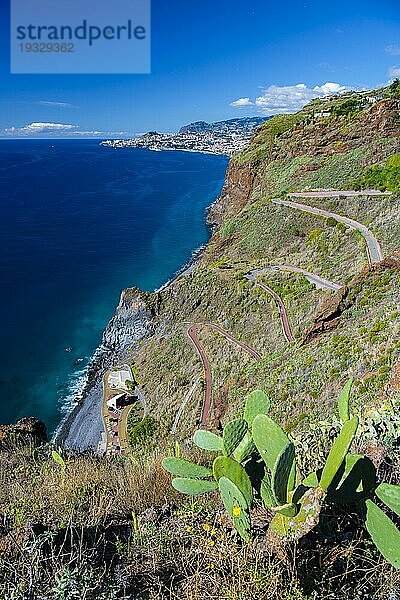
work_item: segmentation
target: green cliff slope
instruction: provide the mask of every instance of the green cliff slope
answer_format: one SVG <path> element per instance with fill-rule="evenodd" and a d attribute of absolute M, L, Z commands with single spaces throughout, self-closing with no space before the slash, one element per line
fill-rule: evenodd
<path fill-rule="evenodd" d="M 350 182 L 373 163 L 382 164 L 399 150 L 400 100 L 389 98 L 349 115 L 313 118 L 309 107 L 297 114 L 274 118 L 261 127 L 248 148 L 231 161 L 223 194 L 210 214 L 219 224 L 202 258 L 194 270 L 154 298 L 156 334 L 143 342 L 134 362 L 153 412 L 158 418 L 162 434 L 167 434 L 181 402 L 197 375 L 202 375 L 201 363 L 186 335 L 187 323 L 209 321 L 219 325 L 258 351 L 263 357 L 257 362 L 217 333 L 205 328 L 199 334 L 210 361 L 213 374 L 213 413 L 209 422 L 214 425 L 239 411 L 246 392 L 258 385 L 275 397 L 274 412 L 285 422 L 303 427 L 317 418 L 324 418 L 332 412 L 332 399 L 350 373 L 356 378 L 355 401 L 372 406 L 397 394 L 390 384 L 391 371 L 399 355 L 399 291 L 400 272 L 396 254 L 399 250 L 400 221 L 397 196 L 309 199 L 303 202 L 351 217 L 368 226 L 380 241 L 384 256 L 393 258 L 376 267 L 368 267 L 364 237 L 332 219 L 326 219 L 270 203 L 270 195 L 310 188 L 347 189 Z M 283 336 L 277 308 L 267 293 L 242 276 L 256 267 L 281 264 L 299 267 L 346 286 L 346 302 L 341 302 L 341 292 L 318 290 L 301 275 L 285 272 L 263 273 L 262 280 L 282 296 L 296 340 L 288 344 Z M 203 393 L 201 381 L 182 415 L 180 434 L 184 439 L 197 424 Z M 306 345 L 303 339 L 323 306 L 326 321 L 339 303 L 341 315 L 324 335 L 309 333 Z"/>

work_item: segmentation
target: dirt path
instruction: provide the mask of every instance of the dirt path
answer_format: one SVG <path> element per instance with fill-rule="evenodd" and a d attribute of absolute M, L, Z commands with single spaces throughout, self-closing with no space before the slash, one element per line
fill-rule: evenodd
<path fill-rule="evenodd" d="M 204 349 L 196 334 L 196 332 L 199 328 L 208 327 L 216 331 L 233 343 L 237 345 L 244 350 L 250 355 L 257 360 L 261 358 L 260 354 L 246 344 L 238 340 L 219 326 L 212 323 L 204 322 L 206 323 L 196 323 L 190 325 L 187 331 L 187 335 L 194 345 L 199 355 L 203 365 L 205 381 L 205 387 L 204 400 L 201 418 L 201 425 L 205 425 L 210 411 L 212 400 L 212 372 L 208 358 Z"/>
<path fill-rule="evenodd" d="M 290 272 L 303 274 L 309 282 L 313 284 L 318 289 L 329 289 L 337 291 L 343 286 L 335 282 L 330 281 L 316 274 L 309 272 L 304 269 L 288 265 L 277 265 L 275 266 L 267 266 L 258 268 L 250 271 L 249 275 L 253 275 L 257 277 L 258 274 L 267 271 L 275 272 L 280 271 L 286 271 Z"/>
<path fill-rule="evenodd" d="M 370 264 L 383 261 L 383 254 L 378 241 L 369 229 L 364 225 L 352 219 L 323 209 L 312 207 L 292 201 L 279 198 L 271 199 L 274 204 L 281 205 L 326 218 L 331 217 L 338 221 L 343 223 L 352 229 L 358 230 L 366 241 L 368 260 Z M 291 197 L 321 197 L 314 192 L 292 194 Z M 355 196 L 361 194 L 357 192 L 335 192 L 334 195 L 351 195 Z M 375 191 L 374 195 L 384 195 L 384 193 Z M 327 198 L 334 193 L 325 192 Z"/>
<path fill-rule="evenodd" d="M 252 272 L 245 275 L 244 278 L 245 278 L 257 285 L 269 293 L 273 298 L 277 306 L 279 311 L 279 315 L 284 335 L 287 342 L 293 342 L 295 338 L 292 334 L 285 307 L 283 302 L 279 295 L 265 284 L 257 279 L 257 278 Z"/>

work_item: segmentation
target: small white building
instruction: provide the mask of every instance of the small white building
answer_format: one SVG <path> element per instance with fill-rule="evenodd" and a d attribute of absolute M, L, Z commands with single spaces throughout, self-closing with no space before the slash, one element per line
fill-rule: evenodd
<path fill-rule="evenodd" d="M 116 410 L 120 405 L 120 401 L 125 398 L 125 393 L 121 393 L 111 397 L 106 402 L 107 407 L 112 410 Z"/>
<path fill-rule="evenodd" d="M 331 115 L 331 111 L 319 111 L 321 112 L 314 113 L 315 118 L 319 118 L 328 117 Z"/>

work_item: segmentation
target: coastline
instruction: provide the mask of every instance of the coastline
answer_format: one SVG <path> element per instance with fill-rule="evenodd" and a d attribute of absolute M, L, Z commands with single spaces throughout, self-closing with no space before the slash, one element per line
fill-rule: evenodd
<path fill-rule="evenodd" d="M 149 147 L 141 146 L 120 146 L 122 147 L 100 144 L 103 147 L 115 149 L 143 149 L 148 150 L 152 152 L 182 152 L 202 154 L 217 156 L 223 156 L 229 159 L 233 156 L 232 155 L 222 152 L 207 150 L 201 150 L 185 148 L 175 148 L 167 147 L 158 149 Z"/>
<path fill-rule="evenodd" d="M 79 451 L 97 451 L 104 427 L 101 411 L 101 407 L 103 399 L 102 378 L 106 370 L 111 367 L 114 359 L 120 362 L 124 359 L 123 352 L 151 334 L 153 315 L 147 304 L 144 297 L 150 293 L 144 293 L 138 288 L 125 288 L 120 295 L 120 299 L 113 316 L 104 330 L 101 343 L 96 349 L 88 364 L 81 388 L 76 394 L 73 406 L 62 418 L 52 437 L 52 443 L 63 448 Z M 165 283 L 149 294 L 157 294 L 169 288 L 180 278 L 189 275 L 199 262 L 208 244 L 208 239 L 207 243 L 194 250 L 189 260 L 169 279 Z M 209 216 L 213 208 L 220 199 L 220 195 L 205 209 L 205 219 L 210 229 L 210 240 L 215 226 L 209 222 Z"/>

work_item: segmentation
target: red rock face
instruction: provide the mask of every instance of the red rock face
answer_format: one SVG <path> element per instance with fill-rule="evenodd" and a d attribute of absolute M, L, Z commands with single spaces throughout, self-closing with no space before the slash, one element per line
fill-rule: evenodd
<path fill-rule="evenodd" d="M 254 136 L 248 148 L 254 158 L 244 162 L 233 156 L 230 162 L 221 196 L 209 211 L 208 222 L 212 225 L 220 225 L 224 220 L 237 214 L 250 200 L 252 196 L 267 196 L 274 193 L 265 176 L 265 169 L 272 161 L 287 161 L 297 157 L 312 157 L 316 160 L 301 165 L 288 182 L 289 188 L 292 182 L 299 190 L 302 184 L 302 177 L 321 168 L 321 160 L 334 154 L 341 154 L 364 147 L 368 149 L 368 157 L 366 165 L 360 163 L 360 167 L 385 161 L 388 150 L 384 142 L 385 138 L 398 137 L 400 128 L 400 99 L 387 99 L 379 102 L 362 112 L 350 122 L 343 118 L 328 122 L 315 120 L 294 124 L 291 129 L 276 137 L 272 143 L 266 145 L 262 125 Z M 382 143 L 377 143 L 377 138 L 382 139 Z M 257 151 L 262 151 L 260 157 Z"/>
<path fill-rule="evenodd" d="M 220 225 L 227 216 L 232 216 L 238 213 L 247 203 L 250 199 L 253 188 L 254 181 L 256 173 L 251 164 L 239 165 L 233 160 L 230 161 L 223 189 L 220 197 L 217 201 L 211 208 L 208 215 L 208 223 L 211 225 Z"/>
<path fill-rule="evenodd" d="M 306 332 L 303 340 L 303 344 L 307 344 L 312 340 L 338 327 L 343 313 L 346 310 L 356 302 L 357 294 L 355 291 L 363 282 L 367 278 L 383 272 L 386 270 L 400 269 L 400 261 L 396 256 L 387 258 L 380 262 L 367 266 L 350 282 L 348 286 L 345 286 L 325 301 L 315 315 L 313 323 Z"/>

